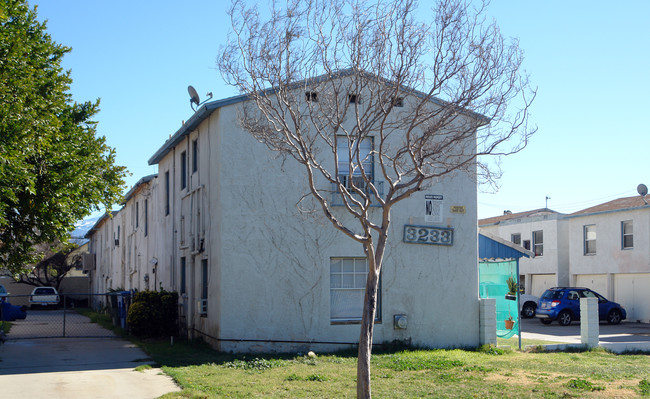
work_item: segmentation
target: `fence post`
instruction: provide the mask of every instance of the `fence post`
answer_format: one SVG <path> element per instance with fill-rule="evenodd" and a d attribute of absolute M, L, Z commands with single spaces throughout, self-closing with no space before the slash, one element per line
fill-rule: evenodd
<path fill-rule="evenodd" d="M 66 335 L 66 304 L 65 297 L 63 294 L 61 297 L 63 301 L 63 336 L 65 339 Z"/>

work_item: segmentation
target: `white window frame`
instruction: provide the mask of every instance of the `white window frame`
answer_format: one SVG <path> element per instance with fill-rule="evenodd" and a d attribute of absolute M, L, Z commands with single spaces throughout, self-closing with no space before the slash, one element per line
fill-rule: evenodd
<path fill-rule="evenodd" d="M 595 224 L 583 225 L 584 255 L 595 255 L 597 252 L 597 233 Z"/>
<path fill-rule="evenodd" d="M 363 257 L 332 257 L 330 260 L 330 320 L 331 324 L 357 324 L 361 322 L 362 316 L 366 282 L 368 270 L 368 265 L 367 258 Z M 377 307 L 375 317 L 375 322 L 381 321 L 381 280 L 377 292 Z"/>
<path fill-rule="evenodd" d="M 634 247 L 633 221 L 631 220 L 621 221 L 621 248 L 626 250 L 629 249 L 633 249 Z M 626 238 L 629 238 L 629 244 L 626 244 Z M 629 232 L 626 228 L 626 226 L 629 226 Z"/>
<path fill-rule="evenodd" d="M 540 257 L 543 256 L 543 242 L 544 244 L 543 235 L 543 230 L 532 231 L 532 249 L 536 257 Z"/>

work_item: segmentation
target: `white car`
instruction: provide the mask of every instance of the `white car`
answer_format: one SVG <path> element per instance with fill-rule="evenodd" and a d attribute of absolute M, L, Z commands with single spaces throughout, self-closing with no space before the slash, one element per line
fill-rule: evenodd
<path fill-rule="evenodd" d="M 36 306 L 45 306 L 43 307 L 51 306 L 57 308 L 59 304 L 60 300 L 57 290 L 53 287 L 36 287 L 32 292 L 29 298 L 30 308 L 32 309 Z"/>
<path fill-rule="evenodd" d="M 535 296 L 527 294 L 520 294 L 520 311 L 523 318 L 531 318 L 535 316 L 539 298 Z"/>

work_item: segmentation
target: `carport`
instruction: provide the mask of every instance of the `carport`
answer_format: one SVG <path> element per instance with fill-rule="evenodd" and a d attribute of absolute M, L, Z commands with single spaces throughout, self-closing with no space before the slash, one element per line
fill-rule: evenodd
<path fill-rule="evenodd" d="M 479 232 L 479 298 L 494 298 L 496 302 L 496 315 L 497 337 L 504 338 L 509 338 L 516 334 L 519 338 L 519 345 L 521 349 L 521 328 L 519 308 L 520 298 L 520 292 L 517 288 L 515 298 L 507 299 L 509 290 L 507 282 L 508 278 L 514 278 L 518 288 L 520 284 L 519 277 L 519 257 L 535 257 L 532 252 L 502 238 Z M 513 320 L 514 325 L 508 327 L 505 320 Z"/>

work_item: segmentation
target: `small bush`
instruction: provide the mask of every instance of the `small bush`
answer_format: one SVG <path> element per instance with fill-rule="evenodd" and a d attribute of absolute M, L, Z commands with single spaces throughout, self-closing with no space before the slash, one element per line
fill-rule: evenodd
<path fill-rule="evenodd" d="M 178 294 L 174 292 L 160 291 L 143 291 L 135 294 L 127 316 L 127 321 L 131 334 L 140 337 L 156 337 L 173 336 L 177 334 L 178 304 Z"/>
<path fill-rule="evenodd" d="M 595 385 L 589 381 L 582 379 L 572 379 L 566 383 L 566 387 L 577 390 L 594 391 L 602 391 L 606 388 Z"/>
<path fill-rule="evenodd" d="M 645 396 L 650 396 L 650 381 L 646 380 L 648 379 L 644 379 L 639 382 L 639 387 L 642 395 Z"/>

